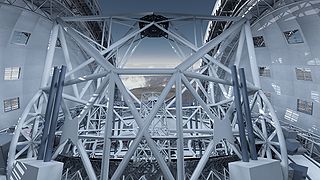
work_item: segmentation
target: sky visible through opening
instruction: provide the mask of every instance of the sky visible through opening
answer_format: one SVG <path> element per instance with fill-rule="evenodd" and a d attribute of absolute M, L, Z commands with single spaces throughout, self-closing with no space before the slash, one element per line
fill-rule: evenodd
<path fill-rule="evenodd" d="M 129 14 L 147 12 L 182 13 L 180 14 L 203 15 L 210 15 L 215 4 L 215 0 L 139 0 L 99 0 L 102 11 L 102 15 L 106 16 L 110 15 Z M 144 67 L 153 68 L 161 67 L 162 68 L 174 67 L 183 61 L 183 58 L 176 53 L 177 49 L 171 46 L 167 39 L 163 38 L 144 38 L 136 48 L 134 52 L 129 58 L 125 67 L 134 68 Z M 194 42 L 193 31 L 194 24 L 192 22 L 182 23 L 178 23 L 176 24 L 183 36 L 191 42 Z M 143 77 L 128 77 L 123 80 L 129 89 L 146 86 L 149 86 L 143 82 L 147 80 Z M 198 23 L 196 25 L 199 32 L 201 25 L 204 32 L 207 26 L 207 22 Z M 182 48 L 186 56 L 191 55 L 191 50 Z M 119 39 L 122 33 L 119 31 L 113 34 L 113 36 L 120 36 L 113 39 Z M 118 27 L 113 26 L 114 31 Z M 197 42 L 201 42 L 200 38 L 198 38 Z M 118 52 L 123 53 L 126 51 L 124 50 Z M 121 28 L 118 24 L 119 30 Z"/>

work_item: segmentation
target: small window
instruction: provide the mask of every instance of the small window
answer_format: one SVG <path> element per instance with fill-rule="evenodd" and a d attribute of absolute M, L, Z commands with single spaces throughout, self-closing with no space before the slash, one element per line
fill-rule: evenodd
<path fill-rule="evenodd" d="M 263 77 L 271 77 L 271 75 L 270 68 L 268 67 L 259 67 L 259 75 Z"/>
<path fill-rule="evenodd" d="M 255 36 L 257 37 L 253 37 L 253 41 L 254 45 L 255 48 L 260 47 L 265 47 L 265 42 L 263 36 Z"/>
<path fill-rule="evenodd" d="M 22 45 L 27 45 L 29 39 L 31 35 L 31 33 L 19 31 L 14 31 L 13 36 L 11 42 L 15 44 Z"/>
<path fill-rule="evenodd" d="M 312 115 L 313 109 L 313 102 L 305 101 L 306 100 L 297 99 L 297 111 L 302 112 L 307 114 Z"/>
<path fill-rule="evenodd" d="M 307 68 L 295 68 L 296 74 L 297 81 L 298 80 L 312 81 L 311 69 Z"/>
<path fill-rule="evenodd" d="M 284 119 L 289 120 L 287 121 L 297 122 L 299 118 L 299 114 L 295 111 L 291 109 L 288 109 L 287 107 L 284 117 Z"/>
<path fill-rule="evenodd" d="M 19 97 L 14 98 L 5 100 L 4 101 L 4 112 L 7 112 L 15 110 L 20 108 L 19 99 Z"/>
<path fill-rule="evenodd" d="M 274 83 L 271 84 L 274 89 L 274 91 L 275 91 L 277 95 L 281 95 L 281 87 L 278 85 Z"/>
<path fill-rule="evenodd" d="M 18 80 L 20 77 L 20 69 L 22 68 L 18 67 L 8 67 L 10 68 L 5 68 L 4 76 L 4 80 Z"/>
<path fill-rule="evenodd" d="M 285 31 L 284 34 L 286 38 L 288 43 L 291 44 L 303 43 L 304 42 L 301 34 L 299 30 L 297 29 L 295 30 L 289 31 Z"/>

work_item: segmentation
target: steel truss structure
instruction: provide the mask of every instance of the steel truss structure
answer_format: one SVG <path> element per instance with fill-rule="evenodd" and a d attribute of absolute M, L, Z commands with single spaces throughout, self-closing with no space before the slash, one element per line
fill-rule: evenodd
<path fill-rule="evenodd" d="M 36 157 L 42 133 L 44 112 L 50 81 L 50 72 L 52 67 L 56 41 L 60 39 L 67 69 L 66 80 L 63 86 L 70 87 L 71 91 L 64 91 L 63 96 L 60 119 L 63 124 L 56 134 L 60 139 L 60 144 L 56 147 L 54 158 L 62 153 L 80 157 L 87 174 L 90 180 L 103 179 L 130 179 L 125 172 L 127 165 L 131 162 L 155 162 L 161 173 L 159 179 L 201 179 L 213 174 L 201 174 L 210 157 L 219 156 L 226 156 L 236 154 L 241 158 L 239 144 L 239 134 L 232 92 L 232 83 L 229 76 L 223 80 L 219 78 L 216 71 L 218 67 L 230 74 L 231 70 L 220 62 L 210 51 L 214 48 L 219 46 L 219 52 L 223 51 L 224 44 L 231 41 L 239 33 L 239 39 L 235 61 L 238 67 L 243 49 L 246 46 L 250 57 L 250 70 L 253 83 L 247 82 L 250 93 L 253 126 L 260 157 L 280 159 L 285 179 L 287 179 L 287 153 L 284 139 L 279 122 L 270 102 L 261 89 L 249 21 L 249 17 L 198 16 L 160 13 L 168 19 L 157 21 L 148 21 L 140 18 L 151 13 L 143 14 L 111 16 L 105 17 L 91 16 L 58 18 L 53 27 L 45 63 L 41 88 L 30 101 L 24 111 L 16 128 L 10 148 L 8 160 L 8 175 L 16 159 L 27 157 Z M 167 34 L 165 38 L 174 49 L 178 56 L 182 58 L 182 62 L 173 68 L 125 68 L 127 61 L 137 45 L 144 39 L 140 34 L 150 28 L 154 28 Z M 142 98 L 135 96 L 125 85 L 121 77 L 131 75 L 153 75 L 170 77 L 162 91 L 157 93 L 146 92 Z M 103 22 L 104 26 L 101 43 L 96 42 L 75 29 L 70 25 L 74 22 L 87 22 L 90 21 Z M 210 21 L 226 21 L 231 23 L 230 27 L 210 41 L 203 43 L 204 33 L 195 26 L 199 23 Z M 91 57 L 80 64 L 75 64 L 69 56 L 69 51 L 66 40 L 66 36 L 70 37 Z M 175 26 L 177 22 L 186 22 L 194 24 L 194 38 L 193 42 L 182 36 Z M 93 62 L 97 64 L 96 68 L 92 73 L 78 78 L 75 74 Z M 96 173 L 90 161 L 93 157 L 102 159 L 101 174 Z M 119 33 L 118 29 L 112 30 L 113 24 L 120 24 L 128 31 L 118 39 L 113 35 Z M 186 169 L 185 158 L 199 158 L 197 165 L 192 169 Z M 190 92 L 194 103 L 185 106 L 183 99 L 185 92 Z M 167 164 L 172 161 L 176 162 L 176 172 L 172 171 Z M 121 160 L 119 164 L 114 170 L 110 164 L 115 159 Z M 222 96 L 217 98 L 215 86 L 219 87 Z M 167 99 L 168 93 L 174 89 L 174 97 Z M 164 21 L 169 23 L 168 29 L 161 26 Z M 192 51 L 191 55 L 185 53 L 183 47 Z M 145 27 L 139 27 L 139 22 L 145 23 Z M 195 66 L 200 63 L 205 61 L 204 66 Z M 208 83 L 209 87 L 203 87 L 204 82 Z M 107 43 L 102 43 L 107 36 Z M 124 53 L 118 53 L 122 49 Z"/>

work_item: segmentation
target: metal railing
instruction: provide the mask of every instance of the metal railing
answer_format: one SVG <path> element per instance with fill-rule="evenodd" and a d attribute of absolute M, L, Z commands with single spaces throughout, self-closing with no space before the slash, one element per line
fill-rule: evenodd
<path fill-rule="evenodd" d="M 305 148 L 307 152 L 303 154 L 305 154 L 309 157 L 316 161 L 316 162 L 320 163 L 320 136 L 312 132 L 308 131 L 296 126 L 291 124 L 287 122 L 281 121 L 282 127 L 288 128 L 290 130 L 297 132 L 297 140 L 302 144 L 303 148 Z"/>

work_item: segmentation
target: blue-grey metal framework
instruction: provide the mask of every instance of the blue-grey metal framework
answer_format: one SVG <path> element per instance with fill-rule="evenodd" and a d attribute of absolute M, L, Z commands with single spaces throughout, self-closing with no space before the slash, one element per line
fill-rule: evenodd
<path fill-rule="evenodd" d="M 198 179 L 209 158 L 220 153 L 227 155 L 236 154 L 241 157 L 234 141 L 238 137 L 237 118 L 243 117 L 234 115 L 234 100 L 232 94 L 225 93 L 222 100 L 216 101 L 213 88 L 205 89 L 200 81 L 206 81 L 212 85 L 216 85 L 224 92 L 232 90 L 233 86 L 229 79 L 220 79 L 216 74 L 216 68 L 220 67 L 230 75 L 231 70 L 216 59 L 214 55 L 208 54 L 211 50 L 232 38 L 234 34 L 240 34 L 239 49 L 243 49 L 244 40 L 246 40 L 250 61 L 253 83 L 247 82 L 249 90 L 253 92 L 250 105 L 253 113 L 258 113 L 259 117 L 252 118 L 255 137 L 265 140 L 259 155 L 264 157 L 266 153 L 268 158 L 273 158 L 272 153 L 280 160 L 283 168 L 283 174 L 286 180 L 287 174 L 287 154 L 281 127 L 272 106 L 260 88 L 260 84 L 250 26 L 248 17 L 192 16 L 193 15 L 164 14 L 170 23 L 177 21 L 227 21 L 233 24 L 215 38 L 203 44 L 193 43 L 186 39 L 172 28 L 166 29 L 162 27 L 156 22 L 150 22 L 141 29 L 129 23 L 141 21 L 140 17 L 147 14 L 140 14 L 136 15 L 128 15 L 104 17 L 91 16 L 85 17 L 66 17 L 57 20 L 52 29 L 52 33 L 46 59 L 41 88 L 27 106 L 21 117 L 11 144 L 8 163 L 8 174 L 15 160 L 25 152 L 27 152 L 27 157 L 36 157 L 39 137 L 41 132 L 43 119 L 40 115 L 47 100 L 47 94 L 50 70 L 53 65 L 53 59 L 57 37 L 60 39 L 68 70 L 65 76 L 71 78 L 64 82 L 64 86 L 72 86 L 72 92 L 62 92 L 62 109 L 61 113 L 64 120 L 64 125 L 61 132 L 56 133 L 61 136 L 60 145 L 55 152 L 53 158 L 57 156 L 65 147 L 76 156 L 80 156 L 90 180 L 94 180 L 98 178 L 88 157 L 102 157 L 102 169 L 100 179 L 121 179 L 130 160 L 145 161 L 157 161 L 165 179 Z M 174 68 L 124 68 L 127 59 L 119 57 L 117 53 L 120 48 L 127 47 L 131 49 L 140 33 L 154 25 L 167 34 L 176 45 L 177 49 L 182 48 L 177 44 L 182 44 L 194 52 L 188 56 L 181 50 L 180 55 L 185 57 L 182 62 Z M 151 110 L 146 116 L 142 117 L 137 106 L 141 101 L 127 89 L 120 77 L 124 75 L 148 75 L 171 76 Z M 109 23 L 107 47 L 97 43 L 93 43 L 91 38 L 80 33 L 68 23 L 80 21 L 100 21 Z M 176 88 L 175 97 L 165 104 L 165 117 L 168 122 L 174 122 L 169 134 L 167 135 L 156 136 L 149 133 L 151 123 L 164 117 L 159 114 L 167 95 L 174 86 Z M 76 67 L 72 67 L 72 62 L 69 57 L 65 36 L 71 36 L 79 47 L 89 55 L 89 59 Z M 111 24 L 128 22 L 124 26 L 129 27 L 129 32 L 118 40 L 111 41 L 112 31 Z M 200 157 L 199 162 L 192 172 L 186 177 L 185 157 Z M 86 76 L 76 77 L 76 72 L 89 65 L 92 62 L 96 62 L 98 66 L 93 73 Z M 187 89 L 198 104 L 190 106 L 182 106 L 182 95 Z M 177 170 L 175 178 L 166 163 L 172 159 L 177 159 Z M 122 160 L 114 172 L 110 174 L 110 161 L 115 158 Z M 202 142 L 201 153 L 193 150 L 191 143 L 194 139 Z M 115 88 L 123 99 L 125 103 L 119 107 L 115 102 Z M 70 105 L 75 106 L 82 105 L 78 114 L 72 116 Z M 272 124 L 273 130 L 271 136 L 265 132 L 266 123 Z M 130 131 L 123 127 L 128 123 L 135 127 Z M 206 61 L 206 66 L 198 67 L 194 64 Z M 24 145 L 23 149 L 16 153 L 17 145 Z M 27 140 L 23 141 L 19 140 L 20 135 L 25 136 Z M 79 84 L 84 84 L 81 92 L 79 94 Z M 195 39 L 203 37 L 195 32 Z M 203 74 L 208 69 L 211 75 Z M 198 126 L 189 126 L 196 121 Z M 186 114 L 186 109 L 193 113 Z M 199 96 L 200 92 L 206 97 Z M 260 106 L 263 101 L 265 107 Z M 278 141 L 273 140 L 276 135 Z M 200 118 L 195 120 L 195 115 Z M 246 136 L 242 130 L 242 136 Z M 175 141 L 174 145 L 169 141 Z M 273 147 L 277 146 L 280 151 Z M 26 134 L 27 129 L 30 133 Z"/>

